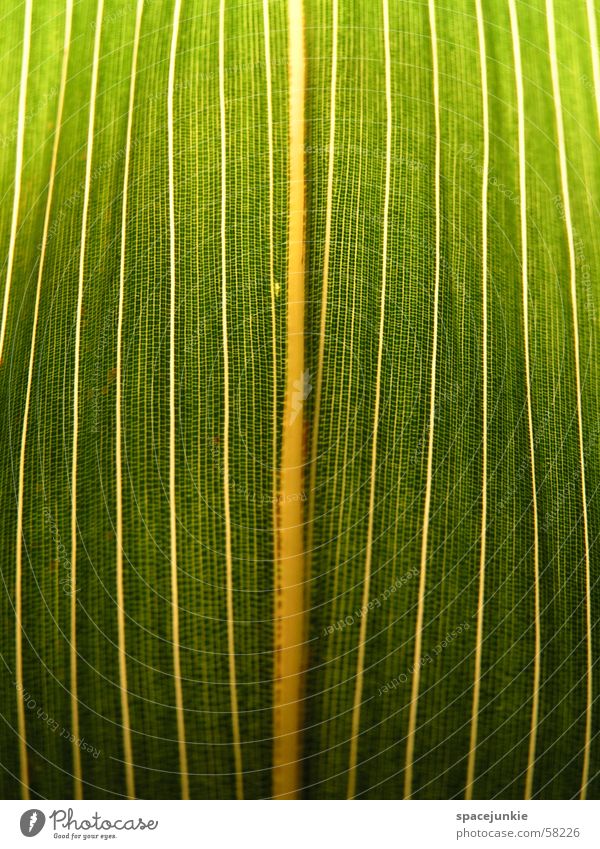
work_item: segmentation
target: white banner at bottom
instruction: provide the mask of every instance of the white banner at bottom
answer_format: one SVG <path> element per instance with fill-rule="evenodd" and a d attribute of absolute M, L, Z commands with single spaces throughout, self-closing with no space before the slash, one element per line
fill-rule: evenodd
<path fill-rule="evenodd" d="M 164 800 L 108 801 L 0 801 L 0 829 L 2 847 L 87 845 L 125 847 L 175 847 L 199 846 L 217 849 L 240 846 L 246 849 L 325 849 L 332 846 L 348 849 L 382 846 L 386 849 L 421 847 L 472 849 L 483 847 L 540 847 L 570 849 L 598 849 L 600 845 L 600 801 L 548 801 L 459 802 L 453 801 L 308 801 L 299 802 L 233 801 L 168 801 Z"/>

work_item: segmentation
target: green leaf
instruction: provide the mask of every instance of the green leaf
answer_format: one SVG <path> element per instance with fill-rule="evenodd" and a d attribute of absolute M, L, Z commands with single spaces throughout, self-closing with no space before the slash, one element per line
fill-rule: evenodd
<path fill-rule="evenodd" d="M 598 798 L 597 706 L 600 381 L 598 343 L 600 60 L 593 0 L 367 2 L 268 0 L 237 6 L 225 1 L 23 0 L 2 11 L 0 242 L 3 264 L 0 329 L 2 652 L 1 794 L 6 798 L 265 798 Z"/>

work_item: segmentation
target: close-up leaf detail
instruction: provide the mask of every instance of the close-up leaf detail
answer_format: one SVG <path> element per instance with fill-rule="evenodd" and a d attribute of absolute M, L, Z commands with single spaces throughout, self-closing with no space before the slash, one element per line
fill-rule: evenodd
<path fill-rule="evenodd" d="M 596 799 L 600 797 L 599 695 L 600 371 L 600 58 L 595 0 L 108 0 L 9 0 L 0 11 L 0 248 L 0 497 L 1 501 L 0 788 L 4 799 Z"/>

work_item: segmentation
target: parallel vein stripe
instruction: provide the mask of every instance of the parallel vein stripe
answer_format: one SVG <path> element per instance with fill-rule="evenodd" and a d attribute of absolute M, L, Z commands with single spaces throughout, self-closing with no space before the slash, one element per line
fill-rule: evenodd
<path fill-rule="evenodd" d="M 273 797 L 280 799 L 297 798 L 300 785 L 300 758 L 302 677 L 303 673 L 303 641 L 305 637 L 305 576 L 304 521 L 302 500 L 304 455 L 302 401 L 298 402 L 298 387 L 304 386 L 305 186 L 305 71 L 303 0 L 288 0 L 289 61 L 289 191 L 286 362 L 279 499 L 280 503 L 278 560 L 275 577 L 275 664 L 273 731 Z"/>
<path fill-rule="evenodd" d="M 339 590 L 340 582 L 343 578 L 343 556 L 342 552 L 344 523 L 347 522 L 354 493 L 346 494 L 347 481 L 349 474 L 349 451 L 356 435 L 357 419 L 354 415 L 353 422 L 354 406 L 347 402 L 345 416 L 340 418 L 336 440 L 337 446 L 343 442 L 342 477 L 339 496 L 337 502 L 343 506 L 339 511 L 334 536 L 336 543 L 333 561 L 335 569 L 332 597 L 334 603 L 331 620 L 335 622 L 339 617 L 340 594 Z M 361 155 L 358 160 L 358 171 L 356 177 L 356 211 L 353 229 L 348 225 L 347 248 L 349 254 L 353 246 L 354 252 L 351 260 L 352 274 L 351 289 L 349 345 L 347 357 L 344 349 L 340 373 L 346 377 L 344 390 L 350 398 L 355 379 L 354 364 L 355 331 L 357 314 L 356 306 L 358 285 L 359 256 L 364 247 L 365 228 L 361 227 L 363 210 L 361 206 L 364 161 Z M 335 678 L 335 661 L 338 650 L 334 641 L 329 641 L 325 664 L 327 671 L 324 683 L 324 690 L 330 689 Z M 359 111 L 359 137 L 358 150 L 363 150 L 363 134 L 364 122 L 363 105 L 361 99 Z M 329 746 L 330 729 L 323 722 L 321 732 L 321 750 L 326 751 Z M 351 172 L 353 151 L 348 147 L 346 168 Z M 339 462 L 336 452 L 336 467 Z"/>
<path fill-rule="evenodd" d="M 477 614 L 474 681 L 469 754 L 468 759 L 465 798 L 471 800 L 475 777 L 476 757 L 483 643 L 485 591 L 488 470 L 488 447 L 487 442 L 488 420 L 488 389 L 487 304 L 488 204 L 489 161 L 490 155 L 489 130 L 489 116 L 486 49 L 483 14 L 481 0 L 475 0 L 480 58 L 482 98 L 483 126 L 482 215 L 482 396 L 482 498 L 480 538 L 479 587 Z"/>
<path fill-rule="evenodd" d="M 593 72 L 595 100 L 598 125 L 600 130 L 600 60 L 596 17 L 593 0 L 586 0 L 588 22 L 590 38 L 590 46 Z"/>
<path fill-rule="evenodd" d="M 588 509 L 587 501 L 583 427 L 581 374 L 577 299 L 576 258 L 569 192 L 565 137 L 562 111 L 556 41 L 553 0 L 546 0 L 546 11 L 550 61 L 556 124 L 564 220 L 568 245 L 571 301 L 574 342 L 574 351 L 579 453 L 584 543 L 586 617 L 587 679 L 587 701 L 580 799 L 586 799 L 590 764 L 590 753 L 592 729 L 593 680 L 591 601 L 590 554 Z"/>
<path fill-rule="evenodd" d="M 408 800 L 412 794 L 414 750 L 417 720 L 422 648 L 422 631 L 423 625 L 427 570 L 428 537 L 430 517 L 433 474 L 433 463 L 438 345 L 438 323 L 440 276 L 441 204 L 441 143 L 439 77 L 435 4 L 434 0 L 428 0 L 432 55 L 433 87 L 435 133 L 435 176 L 434 180 L 435 206 L 435 257 L 432 356 L 426 482 L 424 506 L 418 599 L 415 632 L 414 671 L 411 692 L 405 761 L 404 796 Z"/>
<path fill-rule="evenodd" d="M 230 391 L 227 302 L 227 221 L 226 217 L 227 207 L 226 135 L 225 66 L 225 0 L 220 0 L 219 25 L 219 94 L 221 150 L 221 236 L 222 270 L 222 322 L 224 402 L 223 471 L 225 527 L 226 571 L 227 640 L 228 644 L 230 696 L 236 790 L 237 798 L 243 800 L 244 790 L 236 674 L 234 613 L 231 510 L 229 478 L 229 459 Z"/>
<path fill-rule="evenodd" d="M 376 373 L 375 398 L 373 417 L 373 436 L 370 475 L 370 487 L 362 607 L 363 612 L 368 610 L 370 588 L 375 502 L 378 436 L 381 391 L 387 279 L 390 193 L 391 179 L 392 131 L 391 57 L 390 52 L 390 33 L 388 0 L 383 0 L 383 31 L 385 62 L 386 132 L 385 182 L 383 215 L 382 276 L 378 350 Z M 356 680 L 352 716 L 347 794 L 348 799 L 354 798 L 356 791 L 358 744 L 364 675 L 364 661 L 368 619 L 366 611 L 361 619 L 359 636 Z"/>
<path fill-rule="evenodd" d="M 121 704 L 123 740 L 127 794 L 129 798 L 135 798 L 135 790 L 126 662 L 125 604 L 123 580 L 123 507 L 122 484 L 122 346 L 124 303 L 128 199 L 130 160 L 138 53 L 143 7 L 143 0 L 138 0 L 137 5 L 132 58 L 123 183 L 123 195 L 121 221 L 121 255 L 120 259 L 116 367 L 116 566 L 120 696 Z"/>
<path fill-rule="evenodd" d="M 73 9 L 73 0 L 66 1 L 63 53 L 54 136 L 48 186 L 48 191 L 45 210 L 34 309 L 31 343 L 21 439 L 18 485 L 16 550 L 16 600 L 15 604 L 16 616 L 16 671 L 19 744 L 20 774 L 23 798 L 29 798 L 29 776 L 26 739 L 25 708 L 21 695 L 24 685 L 22 655 L 22 569 L 23 523 L 27 437 L 33 380 L 40 303 L 53 198 L 67 78 Z"/>
<path fill-rule="evenodd" d="M 273 127 L 272 81 L 270 39 L 269 0 L 263 0 L 263 16 L 267 113 L 268 161 L 269 196 L 268 222 L 269 244 L 269 277 L 271 312 L 271 326 L 272 342 L 271 346 L 272 368 L 272 426 L 271 430 L 272 446 L 272 484 L 273 506 L 272 515 L 273 529 L 272 533 L 274 562 L 278 563 L 278 548 L 279 544 L 278 523 L 279 508 L 277 495 L 278 491 L 278 422 L 277 399 L 278 389 L 277 370 L 278 366 L 277 331 L 274 224 L 274 150 Z"/>
<path fill-rule="evenodd" d="M 509 0 L 509 6 L 515 70 L 515 82 L 517 99 L 519 168 L 520 214 L 524 348 L 528 430 L 531 472 L 534 543 L 534 658 L 531 724 L 524 798 L 530 800 L 533 790 L 539 711 L 541 656 L 540 591 L 539 582 L 539 521 L 536 474 L 534 429 L 532 399 L 529 327 L 528 292 L 528 260 L 525 127 L 524 96 L 522 66 L 517 12 L 515 0 Z"/>
<path fill-rule="evenodd" d="M 175 361 L 176 339 L 176 301 L 177 287 L 174 170 L 174 128 L 173 99 L 175 79 L 176 55 L 181 8 L 181 0 L 175 0 L 169 66 L 167 103 L 169 218 L 170 244 L 170 353 L 169 386 L 169 489 L 170 513 L 171 582 L 173 659 L 180 773 L 182 799 L 189 799 L 189 779 L 181 673 L 179 615 L 177 540 L 176 437 L 176 401 L 175 397 L 176 381 L 176 365 Z"/>
<path fill-rule="evenodd" d="M 2 364 L 9 302 L 12 281 L 18 224 L 18 220 L 22 178 L 24 141 L 26 117 L 27 87 L 31 38 L 32 4 L 34 0 L 26 0 L 25 9 L 22 58 L 20 82 L 18 116 L 16 143 L 16 155 L 13 202 L 6 277 L 0 331 L 0 365 Z"/>
<path fill-rule="evenodd" d="M 79 390 L 82 313 L 84 289 L 88 215 L 90 199 L 95 117 L 103 10 L 103 0 L 98 0 L 95 28 L 86 157 L 79 264 L 74 363 L 73 406 L 73 429 L 71 487 L 71 554 L 70 667 L 72 722 L 74 741 L 79 738 L 79 723 L 77 669 L 77 538 L 77 493 L 79 418 Z M 79 746 L 73 743 L 74 777 L 74 797 L 78 799 L 82 798 L 81 752 Z"/>
<path fill-rule="evenodd" d="M 337 60 L 338 42 L 338 23 L 339 17 L 338 0 L 332 0 L 332 50 L 330 100 L 330 118 L 325 226 L 319 338 L 314 412 L 312 425 L 309 490 L 309 512 L 307 524 L 307 561 L 310 576 L 314 530 L 318 444 L 323 384 L 324 356 L 329 283 L 333 204 L 334 162 L 336 125 Z"/>

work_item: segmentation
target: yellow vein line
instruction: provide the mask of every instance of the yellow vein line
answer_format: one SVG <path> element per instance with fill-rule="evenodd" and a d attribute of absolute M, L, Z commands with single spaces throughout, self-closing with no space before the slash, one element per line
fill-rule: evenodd
<path fill-rule="evenodd" d="M 369 600 L 375 503 L 375 494 L 378 434 L 385 316 L 388 254 L 388 229 L 391 176 L 392 118 L 390 35 L 388 0 L 383 0 L 383 30 L 385 61 L 386 129 L 386 157 L 383 217 L 382 274 L 379 338 L 376 376 L 369 500 L 362 610 L 367 611 Z M 347 796 L 351 800 L 356 793 L 358 743 L 364 674 L 364 660 L 367 631 L 367 612 L 361 619 L 359 638 L 356 680 L 352 717 Z"/>
<path fill-rule="evenodd" d="M 269 0 L 263 0 L 263 16 L 266 82 L 268 151 L 269 203 L 268 231 L 269 235 L 269 280 L 270 288 L 272 344 L 271 348 L 273 389 L 272 404 L 272 466 L 273 478 L 272 482 L 273 506 L 272 513 L 274 560 L 277 565 L 279 540 L 278 523 L 279 508 L 278 501 L 278 454 L 277 450 L 278 430 L 277 403 L 278 386 L 277 373 L 277 322 L 276 299 L 275 263 L 274 240 L 274 159 L 272 81 L 270 39 Z"/>
<path fill-rule="evenodd" d="M 332 48 L 330 106 L 330 130 L 329 134 L 327 188 L 321 304 L 319 341 L 313 422 L 313 431 L 311 439 L 310 473 L 309 488 L 309 511 L 307 527 L 307 566 L 310 572 L 314 531 L 314 518 L 316 494 L 315 490 L 316 484 L 318 441 L 322 397 L 325 339 L 329 281 L 333 200 L 335 139 L 336 123 L 337 57 L 338 41 L 338 0 L 332 0 Z"/>
<path fill-rule="evenodd" d="M 600 61 L 598 43 L 597 25 L 593 0 L 586 0 L 588 21 L 590 36 L 590 44 L 594 83 L 594 89 L 596 105 L 597 119 L 600 128 Z"/>
<path fill-rule="evenodd" d="M 71 552 L 70 667 L 72 706 L 72 720 L 74 739 L 79 739 L 79 723 L 77 669 L 77 569 L 77 494 L 79 415 L 79 390 L 82 311 L 84 290 L 87 224 L 91 190 L 91 175 L 93 151 L 96 96 L 97 90 L 103 8 L 103 0 L 98 0 L 95 31 L 90 98 L 90 107 L 88 127 L 79 266 L 74 365 L 73 404 L 73 431 L 71 485 Z M 74 772 L 74 797 L 78 799 L 82 798 L 81 752 L 78 746 L 74 743 L 73 748 Z"/>
<path fill-rule="evenodd" d="M 441 144 L 439 78 L 435 5 L 434 0 L 429 0 L 429 17 L 432 51 L 433 91 L 435 130 L 435 246 L 434 301 L 431 380 L 429 419 L 429 430 L 422 542 L 421 549 L 419 591 L 415 631 L 414 673 L 412 683 L 405 762 L 404 797 L 410 799 L 412 792 L 414 751 L 417 719 L 422 645 L 422 635 L 426 582 L 427 551 L 432 489 L 435 410 L 438 345 L 438 314 L 440 279 L 441 196 Z"/>
<path fill-rule="evenodd" d="M 540 601 L 539 576 L 539 526 L 535 458 L 530 356 L 528 297 L 527 214 L 525 128 L 524 95 L 522 66 L 517 12 L 515 0 L 509 0 L 509 7 L 515 68 L 515 80 L 517 97 L 520 207 L 522 282 L 525 369 L 528 425 L 531 472 L 534 537 L 534 609 L 535 631 L 532 709 L 527 769 L 525 787 L 525 800 L 532 797 L 539 711 L 539 696 L 541 656 Z"/>
<path fill-rule="evenodd" d="M 175 0 L 173 24 L 170 52 L 167 102 L 169 198 L 170 260 L 171 289 L 170 294 L 170 359 L 169 382 L 169 489 L 170 511 L 171 569 L 172 618 L 173 642 L 173 659 L 177 724 L 182 799 L 189 799 L 189 780 L 181 674 L 178 584 L 176 490 L 176 424 L 175 417 L 176 401 L 175 397 L 176 381 L 175 359 L 176 295 L 176 243 L 174 181 L 174 125 L 173 102 L 177 45 L 181 6 L 181 0 Z"/>
<path fill-rule="evenodd" d="M 476 757 L 483 643 L 485 587 L 487 508 L 487 497 L 488 447 L 487 443 L 488 413 L 487 407 L 488 401 L 487 298 L 488 211 L 489 149 L 489 122 L 487 65 L 484 24 L 481 0 L 475 0 L 477 20 L 481 73 L 483 123 L 483 140 L 482 207 L 482 401 L 482 503 L 480 537 L 479 588 L 477 614 L 474 681 L 469 756 L 468 755 L 465 799 L 471 799 L 475 777 Z"/>
<path fill-rule="evenodd" d="M 126 252 L 126 235 L 129 177 L 137 63 L 143 7 L 144 0 L 138 0 L 136 14 L 131 72 L 125 154 L 121 227 L 121 252 L 120 265 L 116 365 L 116 525 L 117 534 L 116 547 L 119 666 L 120 692 L 127 796 L 131 798 L 135 798 L 135 790 L 126 662 L 125 605 L 123 579 L 123 511 L 122 478 L 122 345 Z"/>
<path fill-rule="evenodd" d="M 349 348 L 347 356 L 344 348 L 340 373 L 347 376 L 346 390 L 350 398 L 354 379 L 354 359 L 356 304 L 358 286 L 357 282 L 360 250 L 364 250 L 364 228 L 361 229 L 361 199 L 363 187 L 363 176 L 364 160 L 362 156 L 358 159 L 358 172 L 356 178 L 356 212 L 353 231 L 348 227 L 347 245 L 349 250 L 352 243 L 354 247 L 353 266 L 351 290 Z M 351 418 L 355 409 L 351 403 L 347 403 L 344 422 L 340 416 L 336 438 L 338 444 L 342 442 L 342 432 L 345 436 L 344 441 L 342 468 L 342 479 L 337 503 L 344 506 L 339 512 L 335 536 L 336 543 L 334 556 L 335 570 L 332 598 L 334 603 L 332 612 L 331 621 L 336 621 L 338 617 L 339 601 L 340 565 L 344 523 L 347 519 L 354 492 L 346 497 L 346 486 L 349 469 L 348 454 L 352 436 L 356 436 L 356 419 L 351 432 Z M 326 674 L 323 689 L 329 689 L 335 673 L 331 662 L 334 658 L 337 650 L 334 641 L 329 641 L 325 661 Z M 360 108 L 358 150 L 363 150 L 363 130 L 364 122 L 363 105 L 361 99 Z M 323 751 L 327 750 L 330 731 L 326 723 L 322 723 L 321 732 L 321 743 Z M 351 167 L 352 150 L 348 147 L 348 171 Z M 347 316 L 343 333 L 347 332 Z M 336 448 L 336 467 L 339 456 Z M 361 64 L 360 80 L 363 69 Z M 342 241 L 342 252 L 345 245 Z M 346 360 L 349 366 L 346 371 Z"/>
<path fill-rule="evenodd" d="M 581 374 L 576 281 L 576 259 L 569 193 L 565 140 L 560 91 L 555 29 L 553 0 L 546 0 L 546 10 L 550 61 L 556 121 L 562 196 L 569 257 L 570 285 L 574 342 L 579 454 L 581 469 L 581 486 L 585 556 L 585 584 L 586 606 L 587 652 L 587 700 L 583 766 L 580 799 L 586 798 L 589 773 L 592 724 L 593 685 L 592 674 L 592 635 L 590 584 L 590 553 L 584 451 Z"/>
<path fill-rule="evenodd" d="M 305 587 L 304 536 L 302 492 L 303 484 L 303 393 L 298 404 L 298 390 L 304 386 L 304 288 L 305 262 L 305 74 L 303 0 L 288 0 L 289 61 L 289 193 L 286 362 L 280 480 L 279 554 L 275 576 L 275 670 L 273 726 L 273 797 L 280 799 L 297 798 L 300 785 L 301 694 L 303 665 Z"/>
<path fill-rule="evenodd" d="M 73 0 L 67 0 L 66 4 L 63 54 L 54 137 L 41 244 L 41 251 L 38 272 L 26 393 L 23 417 L 18 485 L 16 552 L 16 672 L 19 740 L 20 772 L 23 799 L 29 798 L 29 780 L 24 705 L 22 697 L 24 683 L 22 657 L 22 560 L 25 471 L 27 436 L 33 379 L 39 312 L 54 188 L 67 78 L 73 7 Z"/>
<path fill-rule="evenodd" d="M 223 460 L 226 565 L 227 638 L 228 644 L 230 693 L 233 743 L 237 799 L 244 799 L 243 774 L 236 673 L 234 615 L 231 513 L 229 478 L 229 422 L 230 416 L 229 393 L 229 365 L 227 303 L 227 261 L 226 222 L 227 200 L 226 152 L 225 51 L 225 0 L 220 0 L 219 29 L 219 87 L 221 150 L 221 237 L 222 259 L 222 325 L 224 376 L 224 417 Z"/>
<path fill-rule="evenodd" d="M 22 61 L 20 83 L 16 147 L 15 182 L 10 235 L 6 279 L 0 330 L 0 365 L 2 361 L 10 292 L 11 288 L 17 235 L 19 207 L 22 177 L 24 140 L 26 113 L 27 84 L 31 38 L 32 4 L 33 0 L 26 0 L 25 9 Z"/>

